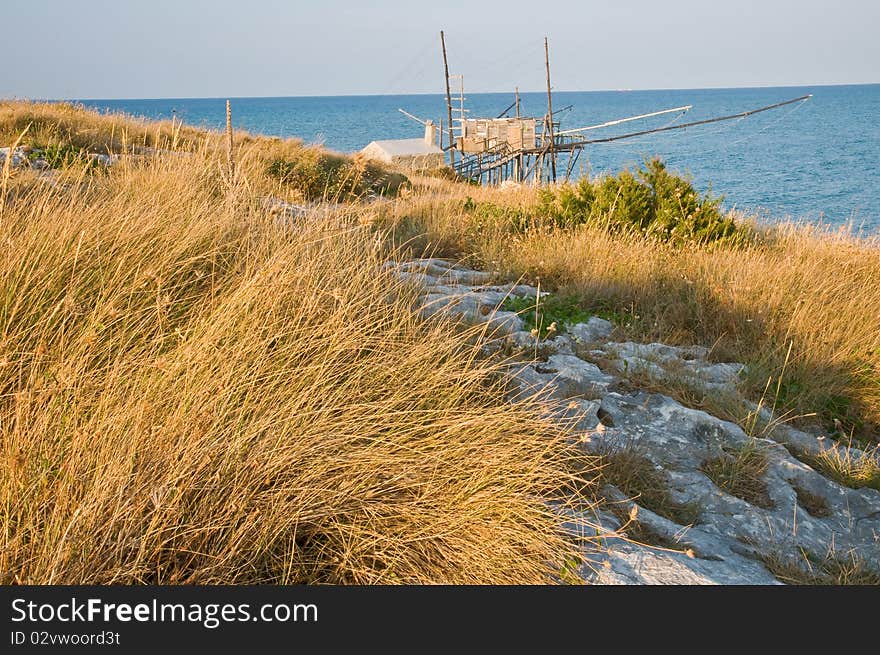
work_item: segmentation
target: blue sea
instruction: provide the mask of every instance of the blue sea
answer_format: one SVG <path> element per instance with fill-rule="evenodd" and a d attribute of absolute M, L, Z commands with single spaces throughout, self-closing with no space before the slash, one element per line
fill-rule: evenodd
<path fill-rule="evenodd" d="M 686 116 L 667 115 L 590 132 L 591 137 L 607 136 L 736 113 L 811 93 L 811 100 L 736 120 L 590 146 L 577 165 L 576 175 L 595 175 L 637 166 L 645 158 L 659 154 L 674 170 L 691 175 L 698 187 L 724 196 L 724 206 L 755 213 L 768 221 L 791 219 L 839 225 L 849 223 L 870 233 L 880 232 L 880 84 L 835 86 L 639 91 L 554 92 L 553 103 L 563 130 L 684 105 L 694 105 Z M 232 98 L 233 122 L 239 128 L 266 135 L 300 138 L 342 152 L 355 152 L 373 140 L 422 137 L 423 127 L 398 111 L 398 107 L 436 123 L 447 114 L 444 95 L 388 95 L 315 97 Z M 81 100 L 86 106 L 155 119 L 177 117 L 189 124 L 220 130 L 225 121 L 225 99 L 145 99 L 141 100 Z M 466 106 L 471 117 L 498 115 L 513 102 L 513 93 L 466 94 Z M 522 93 L 522 114 L 541 117 L 547 108 L 545 93 Z"/>

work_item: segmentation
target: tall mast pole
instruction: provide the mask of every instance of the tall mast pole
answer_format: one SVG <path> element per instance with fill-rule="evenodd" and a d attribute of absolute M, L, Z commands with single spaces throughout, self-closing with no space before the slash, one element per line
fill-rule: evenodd
<path fill-rule="evenodd" d="M 464 99 L 464 90 L 463 75 L 459 75 L 460 87 L 460 115 L 463 123 L 465 116 Z"/>
<path fill-rule="evenodd" d="M 556 161 L 554 145 L 552 100 L 548 40 L 545 36 L 545 61 L 547 89 L 547 101 L 548 109 L 547 118 L 549 137 L 549 143 L 552 177 L 553 181 L 556 182 Z"/>
<path fill-rule="evenodd" d="M 449 152 L 450 165 L 454 165 L 454 154 L 455 150 L 452 114 L 451 93 L 449 79 L 449 73 L 444 33 L 441 29 L 440 33 L 445 74 L 446 94 L 447 104 Z"/>
<path fill-rule="evenodd" d="M 523 182 L 524 157 L 520 153 L 514 161 L 514 171 L 516 182 Z M 521 118 L 520 101 L 518 86 L 515 86 L 515 114 L 517 119 Z M 522 122 L 517 126 L 520 131 L 520 143 L 521 149 L 524 145 L 523 126 Z M 532 146 L 535 145 L 533 141 Z"/>

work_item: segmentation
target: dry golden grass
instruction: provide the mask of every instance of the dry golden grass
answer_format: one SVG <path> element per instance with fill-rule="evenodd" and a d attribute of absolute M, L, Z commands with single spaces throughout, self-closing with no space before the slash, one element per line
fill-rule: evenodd
<path fill-rule="evenodd" d="M 832 516 L 832 512 L 827 502 L 823 496 L 814 493 L 797 485 L 796 483 L 792 483 L 792 487 L 795 491 L 798 505 L 802 507 L 810 515 L 817 518 L 827 518 Z"/>
<path fill-rule="evenodd" d="M 727 451 L 716 457 L 703 462 L 700 469 L 721 489 L 753 505 L 768 509 L 773 509 L 773 503 L 769 496 L 765 479 L 768 464 L 766 454 L 756 442 L 750 442 L 739 449 Z"/>
<path fill-rule="evenodd" d="M 635 235 L 613 234 L 597 227 L 556 228 L 542 225 L 539 216 L 525 232 L 516 225 L 523 215 L 534 218 L 535 192 L 529 188 L 507 191 L 457 187 L 435 181 L 422 197 L 389 210 L 380 222 L 394 229 L 400 241 L 411 243 L 417 249 L 434 246 L 440 254 L 450 254 L 514 278 L 539 279 L 543 288 L 577 297 L 584 309 L 608 313 L 621 324 L 623 337 L 677 344 L 702 344 L 712 348 L 715 359 L 740 361 L 749 365 L 746 385 L 758 399 L 770 378 L 779 409 L 791 415 L 817 415 L 836 437 L 844 432 L 868 441 L 877 438 L 880 421 L 880 261 L 880 241 L 876 238 L 857 238 L 845 230 L 834 232 L 793 225 L 770 228 L 753 227 L 754 236 L 741 245 L 699 245 L 676 247 Z M 467 196 L 477 205 L 477 211 L 464 209 Z M 489 204 L 495 212 L 478 211 Z M 777 375 L 786 372 L 777 389 Z"/>
<path fill-rule="evenodd" d="M 832 447 L 826 448 L 815 455 L 799 454 L 802 459 L 828 477 L 842 484 L 855 488 L 861 488 L 866 487 L 880 490 L 880 446 L 874 446 L 864 451 L 859 455 L 854 455 L 849 448 L 840 450 Z"/>
<path fill-rule="evenodd" d="M 204 145 L 205 131 L 182 125 L 177 121 L 149 121 L 131 118 L 121 114 L 99 114 L 69 103 L 50 103 L 19 101 L 1 101 L 0 106 L 0 142 L 5 146 L 10 145 L 18 134 L 29 127 L 26 144 L 65 143 L 97 153 L 118 153 L 140 147 L 192 150 Z"/>
<path fill-rule="evenodd" d="M 530 402 L 506 404 L 494 365 L 477 357 L 472 335 L 414 317 L 411 291 L 383 270 L 384 261 L 428 250 L 576 297 L 583 308 L 616 318 L 621 337 L 711 346 L 717 359 L 744 361 L 756 399 L 771 388 L 777 409 L 789 415 L 818 414 L 835 433 L 875 439 L 880 418 L 880 256 L 877 241 L 793 226 L 755 230 L 755 237 L 737 246 L 672 246 L 591 227 L 521 229 L 536 201 L 533 189 L 500 191 L 466 186 L 438 178 L 416 179 L 416 194 L 387 205 L 347 205 L 286 227 L 260 207 L 267 194 L 290 201 L 348 198 L 383 188 L 388 172 L 294 141 L 235 135 L 235 180 L 227 180 L 222 134 L 90 113 L 71 106 L 0 102 L 0 145 L 9 145 L 24 131 L 24 145 L 70 144 L 94 152 L 143 152 L 145 147 L 180 153 L 127 158 L 107 171 L 73 164 L 49 179 L 29 170 L 4 175 L 0 220 L 0 472 L 0 583 L 540 582 L 558 578 L 576 555 L 546 500 L 575 494 L 589 504 L 601 479 L 591 458 L 569 453 L 562 427 L 545 422 L 546 410 Z M 605 467 L 632 496 L 663 492 L 637 458 Z M 499 209 L 488 214 L 466 208 L 466 199 Z M 830 464 L 855 480 L 852 463 Z"/>
<path fill-rule="evenodd" d="M 153 121 L 139 120 L 120 114 L 102 114 L 66 103 L 34 103 L 19 101 L 0 101 L 0 144 L 9 145 L 24 131 L 22 145 L 27 148 L 63 147 L 98 154 L 127 154 L 135 159 L 173 152 L 180 156 L 197 156 L 211 159 L 215 168 L 227 169 L 227 142 L 223 133 L 206 131 L 183 125 L 178 121 Z M 301 140 L 254 136 L 244 131 L 234 131 L 232 153 L 240 174 L 238 181 L 252 194 L 269 194 L 290 202 L 350 200 L 369 195 L 392 195 L 408 183 L 404 176 L 375 164 L 329 151 L 320 146 L 304 144 Z"/>
<path fill-rule="evenodd" d="M 548 493 L 570 478 L 564 430 L 543 420 L 543 409 L 528 401 L 512 405 L 504 401 L 494 366 L 477 358 L 470 336 L 441 323 L 424 324 L 412 311 L 412 292 L 381 267 L 389 253 L 372 227 L 345 214 L 284 226 L 261 210 L 259 193 L 271 185 L 264 177 L 264 147 L 283 147 L 256 139 L 238 144 L 235 202 L 226 202 L 219 135 L 208 135 L 189 150 L 193 155 L 124 162 L 99 175 L 71 166 L 50 183 L 30 171 L 13 174 L 0 224 L 0 531 L 0 583 L 528 583 L 549 581 L 577 552 L 560 531 L 561 518 L 547 505 Z"/>
<path fill-rule="evenodd" d="M 853 551 L 841 553 L 832 550 L 821 557 L 810 553 L 802 553 L 798 559 L 793 559 L 777 554 L 761 559 L 767 567 L 780 581 L 790 585 L 850 585 L 873 586 L 880 585 L 880 576 L 865 560 L 861 555 Z"/>
<path fill-rule="evenodd" d="M 675 501 L 670 494 L 667 476 L 663 471 L 655 467 L 651 461 L 634 445 L 629 445 L 623 448 L 600 453 L 601 468 L 599 472 L 599 482 L 612 484 L 630 499 L 655 513 L 679 524 L 687 526 L 695 523 L 699 515 L 699 507 L 692 505 L 684 505 Z"/>

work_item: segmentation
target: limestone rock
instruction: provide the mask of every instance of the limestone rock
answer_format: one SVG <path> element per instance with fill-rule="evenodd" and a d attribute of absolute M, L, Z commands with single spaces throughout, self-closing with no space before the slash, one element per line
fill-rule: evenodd
<path fill-rule="evenodd" d="M 578 341 L 584 343 L 590 343 L 607 339 L 612 333 L 614 329 L 614 325 L 609 321 L 594 316 L 589 319 L 587 323 L 580 323 L 567 327 L 567 332 L 573 336 Z"/>
<path fill-rule="evenodd" d="M 117 163 L 121 160 L 122 156 L 117 154 L 92 153 L 88 155 L 91 160 L 102 166 L 108 167 Z"/>
<path fill-rule="evenodd" d="M 606 512 L 570 516 L 569 530 L 582 530 L 585 537 L 601 534 L 602 547 L 584 546 L 587 564 L 580 573 L 585 581 L 620 584 L 778 584 L 763 562 L 772 557 L 802 562 L 804 552 L 821 559 L 830 552 L 857 558 L 880 573 L 880 490 L 843 487 L 798 459 L 798 454 L 814 455 L 829 447 L 844 455 L 855 458 L 872 456 L 783 424 L 758 439 L 745 433 L 738 425 L 684 405 L 663 394 L 631 389 L 622 377 L 637 370 L 657 381 L 683 381 L 713 393 L 738 394 L 737 382 L 743 370 L 742 363 L 709 361 L 709 350 L 700 346 L 677 347 L 659 343 L 611 342 L 614 325 L 597 317 L 570 327 L 567 333 L 543 340 L 524 330 L 521 318 L 501 308 L 507 296 L 535 297 L 539 290 L 525 285 L 490 285 L 491 274 L 467 269 L 447 260 L 434 258 L 387 264 L 390 271 L 420 290 L 420 308 L 424 316 L 448 316 L 486 327 L 485 341 L 518 349 L 530 360 L 507 366 L 511 399 L 537 396 L 551 402 L 551 416 L 575 425 L 574 440 L 588 452 L 612 453 L 621 449 L 634 449 L 664 476 L 670 498 L 677 506 L 690 508 L 693 519 L 687 526 L 654 512 L 611 486 L 602 491 L 606 501 L 636 513 L 641 526 L 675 549 L 632 543 L 617 531 L 622 527 Z M 706 463 L 751 449 L 763 463 L 754 492 L 748 494 L 708 477 Z"/>
<path fill-rule="evenodd" d="M 0 167 L 5 166 L 7 158 L 9 161 L 10 168 L 26 167 L 30 165 L 28 158 L 28 152 L 26 148 L 22 146 L 18 146 L 14 150 L 10 147 L 4 147 L 0 148 Z"/>
<path fill-rule="evenodd" d="M 290 203 L 273 196 L 268 196 L 263 199 L 262 204 L 263 208 L 271 214 L 284 218 L 294 219 L 303 217 L 308 214 L 309 208 L 305 205 Z"/>

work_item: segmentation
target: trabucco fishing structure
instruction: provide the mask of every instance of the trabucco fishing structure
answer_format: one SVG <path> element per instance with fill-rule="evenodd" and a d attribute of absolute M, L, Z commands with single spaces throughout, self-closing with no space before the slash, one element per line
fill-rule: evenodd
<path fill-rule="evenodd" d="M 719 122 L 745 118 L 756 114 L 807 101 L 812 95 L 806 95 L 738 113 L 603 137 L 593 135 L 595 131 L 665 115 L 684 116 L 694 105 L 685 105 L 612 120 L 589 126 L 563 129 L 557 116 L 572 106 L 554 110 L 550 71 L 549 42 L 544 38 L 547 103 L 546 111 L 542 117 L 522 116 L 518 87 L 512 103 L 495 117 L 470 118 L 465 103 L 463 76 L 449 74 L 445 34 L 441 30 L 440 35 L 444 69 L 447 113 L 445 134 L 442 118 L 437 127 L 433 121 L 422 119 L 402 109 L 403 114 L 425 126 L 424 146 L 437 154 L 445 153 L 449 164 L 459 176 L 483 184 L 496 185 L 509 180 L 514 182 L 540 184 L 557 181 L 560 176 L 568 180 L 585 148 L 590 145 L 608 143 L 658 133 L 685 129 Z M 423 140 L 409 140 L 374 142 L 384 144 L 409 144 Z M 457 96 L 453 96 L 453 80 L 458 80 Z"/>

